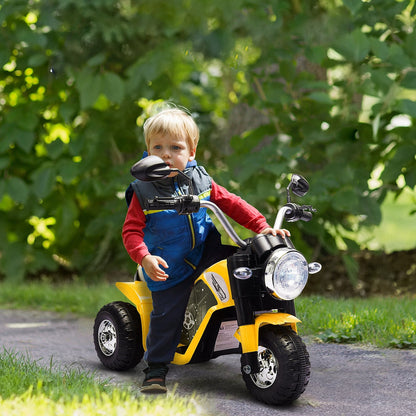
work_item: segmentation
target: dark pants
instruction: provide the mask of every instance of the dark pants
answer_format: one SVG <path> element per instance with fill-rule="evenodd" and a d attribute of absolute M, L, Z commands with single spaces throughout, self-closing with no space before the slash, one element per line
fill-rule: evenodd
<path fill-rule="evenodd" d="M 214 229 L 208 236 L 206 241 L 202 259 L 192 276 L 175 286 L 163 291 L 152 292 L 153 308 L 151 315 L 149 332 L 146 341 L 147 350 L 144 358 L 149 364 L 154 363 L 169 363 L 173 360 L 176 349 L 180 339 L 184 316 L 194 281 L 207 267 L 235 253 L 236 247 L 223 245 L 222 246 L 220 234 Z"/>

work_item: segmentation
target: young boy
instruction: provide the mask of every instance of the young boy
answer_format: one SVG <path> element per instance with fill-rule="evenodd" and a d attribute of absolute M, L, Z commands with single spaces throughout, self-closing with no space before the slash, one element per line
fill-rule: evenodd
<path fill-rule="evenodd" d="M 146 211 L 146 201 L 156 196 L 175 196 L 188 193 L 189 183 L 176 173 L 172 173 L 168 178 L 154 182 L 134 181 L 132 185 L 134 192 L 125 220 L 122 233 L 124 245 L 131 258 L 143 268 L 145 280 L 152 293 L 153 305 L 149 331 L 146 342 L 147 350 L 144 357 L 148 365 L 141 391 L 149 393 L 166 393 L 165 377 L 168 371 L 168 365 L 173 359 L 180 337 L 185 312 L 194 280 L 208 265 L 227 257 L 233 252 L 234 248 L 221 245 L 221 238 L 204 208 L 197 213 L 189 215 L 178 215 L 174 210 L 158 211 Z M 199 130 L 192 117 L 182 110 L 174 108 L 162 111 L 145 121 L 144 132 L 148 154 L 161 157 L 169 167 L 181 170 L 192 180 L 193 193 L 199 195 L 200 199 L 211 200 L 226 214 L 240 224 L 256 233 L 290 235 L 287 230 L 275 230 L 270 227 L 263 216 L 257 210 L 242 199 L 217 184 L 195 160 L 196 150 L 199 138 Z"/>

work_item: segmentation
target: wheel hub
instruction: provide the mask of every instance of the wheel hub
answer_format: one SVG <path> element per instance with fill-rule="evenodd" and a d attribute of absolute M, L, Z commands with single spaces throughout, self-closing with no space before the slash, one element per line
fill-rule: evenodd
<path fill-rule="evenodd" d="M 258 353 L 258 358 L 260 369 L 258 373 L 249 375 L 256 386 L 260 388 L 265 389 L 271 386 L 275 381 L 277 377 L 278 369 L 278 362 L 275 357 L 272 351 L 268 348 L 260 347 Z"/>
<path fill-rule="evenodd" d="M 113 323 L 109 320 L 103 320 L 100 324 L 98 330 L 98 341 L 100 349 L 105 356 L 111 356 L 115 352 L 117 344 L 117 336 L 115 327 Z"/>
<path fill-rule="evenodd" d="M 189 331 L 190 330 L 193 328 L 196 322 L 196 321 L 192 313 L 188 311 L 186 311 L 185 314 L 183 325 L 184 328 Z"/>

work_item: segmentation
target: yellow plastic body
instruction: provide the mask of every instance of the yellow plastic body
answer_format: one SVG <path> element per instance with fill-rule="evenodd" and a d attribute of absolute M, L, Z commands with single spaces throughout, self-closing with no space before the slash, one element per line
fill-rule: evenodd
<path fill-rule="evenodd" d="M 258 351 L 259 337 L 259 328 L 265 325 L 271 325 L 290 326 L 297 333 L 297 328 L 296 324 L 301 321 L 299 319 L 289 314 L 276 312 L 278 313 L 265 313 L 256 317 L 254 324 L 241 326 L 239 328 L 234 336 L 238 339 L 242 347 L 242 352 L 245 353 L 254 352 Z"/>
<path fill-rule="evenodd" d="M 143 348 L 146 349 L 146 339 L 150 323 L 150 315 L 153 309 L 151 293 L 147 286 L 145 282 L 139 281 L 133 282 L 117 282 L 116 286 L 136 307 L 140 316 L 141 321 L 142 333 L 142 338 Z"/>
<path fill-rule="evenodd" d="M 221 309 L 235 306 L 232 296 L 226 260 L 223 260 L 210 267 L 202 274 L 198 277 L 197 281 L 202 280 L 211 290 L 216 299 L 217 304 L 209 308 L 190 343 L 183 354 L 178 352 L 174 356 L 173 364 L 182 365 L 190 362 L 212 316 L 215 311 Z M 243 353 L 258 351 L 259 333 L 259 328 L 265 325 L 278 325 L 291 326 L 294 331 L 297 331 L 296 325 L 300 320 L 289 314 L 276 312 L 276 313 L 267 312 L 259 315 L 255 318 L 255 323 L 251 325 L 246 325 L 239 327 L 234 336 L 241 343 Z M 120 282 L 116 283 L 117 288 L 136 306 L 141 318 L 143 348 L 146 349 L 146 339 L 148 332 L 150 321 L 150 316 L 152 309 L 152 301 L 151 294 L 145 282 L 138 281 L 134 282 Z M 221 297 L 215 289 L 213 275 L 217 286 L 219 281 L 221 285 Z"/>

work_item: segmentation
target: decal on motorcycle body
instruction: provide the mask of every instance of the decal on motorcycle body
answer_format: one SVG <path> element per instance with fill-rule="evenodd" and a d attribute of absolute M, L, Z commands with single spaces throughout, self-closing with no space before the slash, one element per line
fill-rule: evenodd
<path fill-rule="evenodd" d="M 220 326 L 216 341 L 214 348 L 214 352 L 223 351 L 238 348 L 239 346 L 239 342 L 234 336 L 238 328 L 238 325 L 236 320 L 232 321 L 222 322 Z"/>
<path fill-rule="evenodd" d="M 222 303 L 225 303 L 229 301 L 230 297 L 227 285 L 222 276 L 216 273 L 211 272 L 205 274 L 206 279 L 212 290 L 215 293 Z"/>

